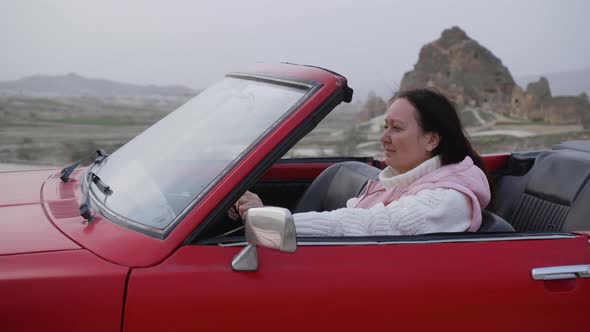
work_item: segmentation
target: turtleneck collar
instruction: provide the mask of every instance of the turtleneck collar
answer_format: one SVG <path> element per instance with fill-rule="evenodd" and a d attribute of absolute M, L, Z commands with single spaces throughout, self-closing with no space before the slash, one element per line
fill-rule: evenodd
<path fill-rule="evenodd" d="M 389 189 L 397 187 L 406 187 L 418 179 L 427 174 L 441 167 L 440 155 L 437 155 L 425 161 L 411 170 L 401 174 L 396 170 L 388 165 L 379 175 L 379 180 L 383 187 Z"/>

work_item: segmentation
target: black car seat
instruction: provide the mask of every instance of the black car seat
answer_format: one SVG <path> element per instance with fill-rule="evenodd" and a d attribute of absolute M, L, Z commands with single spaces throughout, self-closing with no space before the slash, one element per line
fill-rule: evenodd
<path fill-rule="evenodd" d="M 500 203 L 496 212 L 510 222 L 516 230 L 521 232 L 534 231 L 577 231 L 590 229 L 590 180 L 590 153 L 579 149 L 573 150 L 567 149 L 548 151 L 539 154 L 529 172 L 517 181 L 511 181 L 505 178 L 497 183 L 497 192 Z M 506 193 L 505 197 L 502 192 Z"/>
<path fill-rule="evenodd" d="M 378 176 L 381 170 L 375 167 L 360 162 L 352 161 L 335 164 L 329 167 L 318 176 L 307 189 L 294 210 L 293 213 L 313 211 L 329 211 L 344 207 L 348 199 L 359 196 L 364 190 L 369 179 L 378 180 Z M 514 232 L 514 228 L 510 224 L 500 217 L 489 211 L 482 210 L 482 224 L 478 232 Z"/>
<path fill-rule="evenodd" d="M 358 196 L 362 193 L 369 179 L 378 180 L 380 169 L 361 162 L 353 161 L 336 163 L 325 170 L 313 181 L 304 193 L 293 211 L 295 213 L 314 211 L 329 211 L 344 207 L 348 199 Z"/>
<path fill-rule="evenodd" d="M 484 209 L 482 212 L 482 222 L 480 227 L 477 232 L 483 233 L 504 232 L 516 232 L 512 225 L 505 220 L 499 216 L 489 211 Z"/>
<path fill-rule="evenodd" d="M 553 146 L 551 150 L 572 150 L 590 153 L 590 140 L 571 140 L 573 141 L 567 141 Z"/>

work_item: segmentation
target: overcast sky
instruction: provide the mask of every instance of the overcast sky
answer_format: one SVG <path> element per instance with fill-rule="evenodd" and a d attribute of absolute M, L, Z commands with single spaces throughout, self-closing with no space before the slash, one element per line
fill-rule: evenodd
<path fill-rule="evenodd" d="M 348 77 L 350 85 L 363 94 L 372 89 L 383 95 L 390 88 L 396 88 L 402 75 L 416 63 L 420 46 L 438 38 L 443 29 L 457 25 L 501 59 L 514 76 L 554 72 L 590 67 L 590 39 L 587 35 L 590 25 L 590 1 L 584 0 L 453 0 L 404 0 L 298 0 L 294 1 L 268 0 L 211 1 L 207 0 L 96 0 L 1 0 L 0 7 L 0 80 L 11 80 L 34 74 L 61 74 L 75 72 L 84 76 L 143 84 L 181 84 L 200 89 L 219 79 L 227 71 L 236 70 L 255 62 L 288 62 L 319 65 L 336 71 Z"/>

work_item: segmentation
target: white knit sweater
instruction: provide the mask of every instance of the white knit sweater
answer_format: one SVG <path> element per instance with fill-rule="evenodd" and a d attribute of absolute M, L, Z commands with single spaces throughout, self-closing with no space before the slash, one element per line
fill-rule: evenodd
<path fill-rule="evenodd" d="M 348 200 L 347 207 L 331 211 L 298 213 L 293 215 L 298 236 L 356 236 L 379 235 L 411 235 L 440 232 L 457 232 L 466 231 L 470 226 L 472 209 L 470 201 L 467 196 L 453 189 L 438 188 L 423 190 L 411 196 L 405 196 L 385 206 L 381 202 L 369 209 L 357 208 L 350 208 L 355 205 L 359 198 L 352 198 Z M 400 175 L 393 169 L 388 167 L 381 172 L 379 176 L 380 181 L 384 187 L 389 188 L 409 184 L 426 174 L 440 167 L 440 159 L 437 155 L 413 169 Z"/>

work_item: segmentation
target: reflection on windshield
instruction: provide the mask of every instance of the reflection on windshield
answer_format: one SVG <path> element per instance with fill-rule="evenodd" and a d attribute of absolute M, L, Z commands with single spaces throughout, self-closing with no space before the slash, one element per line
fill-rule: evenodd
<path fill-rule="evenodd" d="M 234 160 L 305 95 L 306 89 L 282 86 L 258 81 L 233 78 L 226 78 L 197 96 L 112 154 L 98 173 L 103 180 L 114 188 L 112 195 L 106 196 L 96 189 L 92 191 L 108 209 L 140 224 L 159 229 L 164 229 Z"/>

